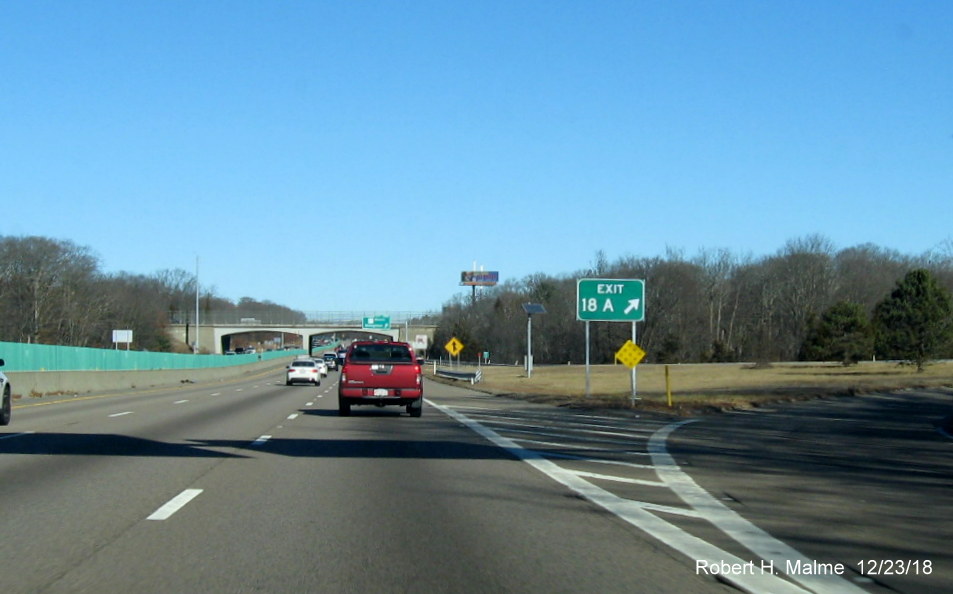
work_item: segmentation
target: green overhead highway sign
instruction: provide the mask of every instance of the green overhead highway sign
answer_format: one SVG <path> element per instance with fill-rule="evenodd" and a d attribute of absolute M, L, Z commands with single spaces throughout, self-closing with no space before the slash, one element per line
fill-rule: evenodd
<path fill-rule="evenodd" d="M 380 329 L 387 330 L 391 329 L 391 318 L 388 316 L 378 316 L 374 317 L 363 317 L 362 329 Z"/>
<path fill-rule="evenodd" d="M 645 300 L 644 293 L 644 280 L 638 279 L 578 279 L 577 284 L 577 319 L 583 321 L 602 321 L 633 322 L 644 321 Z"/>

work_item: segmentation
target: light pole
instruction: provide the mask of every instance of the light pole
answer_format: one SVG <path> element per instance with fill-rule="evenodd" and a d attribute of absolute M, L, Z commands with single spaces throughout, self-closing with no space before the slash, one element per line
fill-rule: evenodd
<path fill-rule="evenodd" d="M 533 365 L 532 352 L 532 314 L 545 314 L 546 310 L 542 304 L 531 303 L 527 303 L 522 305 L 522 306 L 528 317 L 527 330 L 527 354 L 526 363 L 527 377 L 531 378 Z"/>
<path fill-rule="evenodd" d="M 195 281 L 196 285 L 195 304 L 195 312 L 196 310 L 195 319 L 195 354 L 200 354 L 200 333 L 199 329 L 200 325 L 200 321 L 199 317 L 200 313 L 199 292 L 199 258 L 196 254 L 196 266 Z"/>

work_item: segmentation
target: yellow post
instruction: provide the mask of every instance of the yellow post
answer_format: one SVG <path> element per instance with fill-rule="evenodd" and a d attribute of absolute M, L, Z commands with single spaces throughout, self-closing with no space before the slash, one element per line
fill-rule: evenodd
<path fill-rule="evenodd" d="M 665 376 L 666 390 L 668 406 L 672 408 L 672 399 L 669 368 L 669 365 L 665 365 Z"/>

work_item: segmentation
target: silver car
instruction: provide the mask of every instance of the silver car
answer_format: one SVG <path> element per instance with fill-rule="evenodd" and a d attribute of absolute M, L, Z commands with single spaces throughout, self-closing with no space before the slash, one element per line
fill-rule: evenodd
<path fill-rule="evenodd" d="M 323 377 L 328 377 L 328 366 L 323 358 L 314 357 L 313 359 L 315 363 L 319 370 L 320 375 Z"/>

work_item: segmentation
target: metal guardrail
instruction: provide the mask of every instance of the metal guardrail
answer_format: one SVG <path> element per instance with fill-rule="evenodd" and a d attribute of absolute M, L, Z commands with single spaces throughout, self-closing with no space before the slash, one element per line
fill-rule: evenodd
<path fill-rule="evenodd" d="M 438 376 L 456 380 L 464 380 L 469 381 L 471 385 L 482 381 L 482 370 L 478 368 L 474 371 L 470 372 L 458 371 L 437 368 L 434 373 Z"/>

